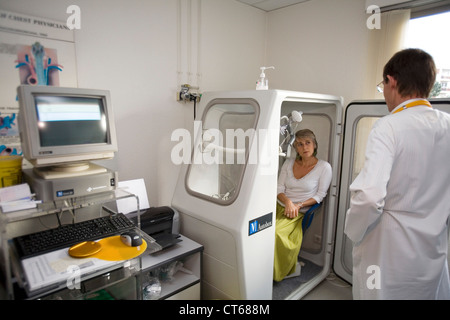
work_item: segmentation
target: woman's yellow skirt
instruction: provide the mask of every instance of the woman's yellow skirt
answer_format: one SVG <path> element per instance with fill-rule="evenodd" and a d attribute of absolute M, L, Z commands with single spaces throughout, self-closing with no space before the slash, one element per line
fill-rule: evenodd
<path fill-rule="evenodd" d="M 276 281 L 282 281 L 286 276 L 295 272 L 298 256 L 302 242 L 303 235 L 302 228 L 302 222 L 304 215 L 302 212 L 297 217 L 292 219 L 285 216 L 284 213 L 285 208 L 277 202 L 276 226 L 275 231 L 275 242 L 274 265 L 273 279 Z"/>

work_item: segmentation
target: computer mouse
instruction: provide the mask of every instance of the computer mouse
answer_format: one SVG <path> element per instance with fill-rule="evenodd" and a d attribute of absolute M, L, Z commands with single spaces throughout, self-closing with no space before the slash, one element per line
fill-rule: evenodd
<path fill-rule="evenodd" d="M 132 247 L 136 247 L 141 245 L 142 243 L 142 238 L 137 232 L 133 231 L 129 231 L 122 233 L 120 236 L 122 242 L 126 245 Z"/>

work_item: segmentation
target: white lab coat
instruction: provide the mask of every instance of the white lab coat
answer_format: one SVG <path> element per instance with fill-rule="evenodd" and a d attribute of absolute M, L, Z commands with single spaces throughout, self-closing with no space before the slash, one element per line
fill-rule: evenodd
<path fill-rule="evenodd" d="M 425 106 L 417 106 L 384 117 L 376 122 L 369 136 L 364 167 L 350 187 L 352 194 L 350 207 L 346 214 L 345 233 L 354 242 L 353 255 L 353 294 L 355 299 L 450 299 L 450 284 L 447 258 L 448 246 L 448 227 L 450 212 L 450 115 Z"/>

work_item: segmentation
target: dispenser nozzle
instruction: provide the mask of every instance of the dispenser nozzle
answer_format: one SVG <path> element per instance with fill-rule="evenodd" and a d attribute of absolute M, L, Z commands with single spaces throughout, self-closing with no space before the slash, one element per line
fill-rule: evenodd
<path fill-rule="evenodd" d="M 265 75 L 264 71 L 267 69 L 275 69 L 274 65 L 269 67 L 260 67 L 261 71 L 260 77 L 258 81 L 257 80 L 256 89 L 259 90 L 267 90 L 268 88 L 268 81 L 269 80 L 265 79 Z"/>
<path fill-rule="evenodd" d="M 273 66 L 269 66 L 271 67 L 261 67 L 260 70 L 261 68 L 261 73 L 260 77 L 265 77 L 265 75 L 264 71 L 267 69 L 275 69 L 275 67 Z"/>

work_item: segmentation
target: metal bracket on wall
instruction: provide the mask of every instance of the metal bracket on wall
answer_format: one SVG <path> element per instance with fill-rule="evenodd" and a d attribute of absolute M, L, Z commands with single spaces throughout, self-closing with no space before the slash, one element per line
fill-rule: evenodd
<path fill-rule="evenodd" d="M 199 87 L 188 85 L 190 84 L 183 84 L 181 85 L 181 89 L 177 94 L 177 101 L 181 101 L 188 102 L 190 101 L 199 102 L 201 98 L 201 94 L 199 92 L 198 93 Z M 197 92 L 191 92 L 191 90 L 196 90 Z"/>

